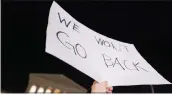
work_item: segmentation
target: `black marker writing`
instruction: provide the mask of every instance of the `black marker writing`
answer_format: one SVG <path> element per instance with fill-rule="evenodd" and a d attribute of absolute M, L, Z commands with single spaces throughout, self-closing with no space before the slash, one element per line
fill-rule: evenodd
<path fill-rule="evenodd" d="M 80 45 L 79 43 L 76 44 L 74 45 L 71 44 L 71 43 L 65 41 L 64 43 L 60 38 L 60 35 L 62 35 L 62 34 L 68 37 L 69 38 L 69 35 L 66 33 L 61 31 L 59 31 L 56 33 L 57 38 L 63 46 L 64 45 L 67 48 L 71 50 L 72 49 L 75 55 L 79 55 L 81 58 L 87 58 L 87 54 L 86 51 L 83 46 Z M 69 46 L 67 46 L 67 43 Z M 69 47 L 70 46 L 70 47 Z M 72 48 L 71 48 L 72 47 Z"/>
<path fill-rule="evenodd" d="M 67 24 L 67 21 L 65 19 L 61 19 L 60 13 L 58 13 L 59 19 L 61 23 L 64 22 L 66 27 L 68 27 L 71 22 L 70 20 Z"/>
<path fill-rule="evenodd" d="M 87 54 L 85 50 L 80 44 L 76 44 L 75 47 L 77 52 L 80 57 L 85 58 L 87 57 Z M 81 52 L 80 54 L 78 50 L 80 49 L 78 49 L 79 47 L 83 50 L 81 51 L 84 51 L 84 55 L 81 55 Z"/>
<path fill-rule="evenodd" d="M 141 71 L 138 69 L 141 69 L 147 72 L 149 71 L 140 66 L 137 65 L 139 65 L 139 61 L 138 63 L 131 62 L 130 65 L 131 66 L 133 66 L 133 68 L 130 67 L 129 69 L 129 64 L 129 63 L 126 63 L 128 61 L 126 60 L 120 60 L 119 62 L 119 58 L 115 57 L 117 58 L 113 58 L 116 60 L 114 60 L 110 57 L 104 54 L 102 54 L 104 61 L 105 64 L 107 68 L 114 67 L 116 66 L 114 65 L 118 65 L 118 67 L 122 68 L 124 70 L 130 70 Z M 122 63 L 121 62 L 123 62 L 123 66 Z M 127 64 L 128 64 L 127 66 L 126 64 Z"/>
<path fill-rule="evenodd" d="M 108 66 L 113 66 L 114 68 L 115 64 L 118 64 L 124 71 L 125 69 L 124 68 L 119 62 L 117 58 L 116 58 L 114 63 L 111 58 L 108 56 L 104 54 L 102 54 L 104 61 L 108 69 L 110 67 Z M 110 64 L 107 63 L 112 63 Z"/>
<path fill-rule="evenodd" d="M 78 31 L 76 32 L 80 32 L 78 30 L 79 26 L 74 23 L 73 28 L 73 30 Z"/>
<path fill-rule="evenodd" d="M 132 62 L 136 69 L 139 71 L 139 69 L 137 68 L 139 68 L 147 72 L 149 72 L 147 70 L 139 66 L 138 67 L 139 61 L 138 63 L 134 63 Z"/>
<path fill-rule="evenodd" d="M 122 66 L 118 60 L 118 58 L 115 58 L 115 60 L 114 64 L 117 64 L 121 66 L 123 70 L 125 70 L 123 66 Z"/>
<path fill-rule="evenodd" d="M 71 48 L 68 47 L 61 41 L 59 37 L 60 34 L 64 34 L 68 37 L 69 37 L 65 32 L 59 31 L 59 33 L 58 31 L 56 35 L 58 39 L 65 47 L 67 47 L 69 49 Z M 66 43 L 66 42 L 65 41 L 65 43 Z"/>
<path fill-rule="evenodd" d="M 67 20 L 63 18 L 62 20 L 60 13 L 58 11 L 58 16 L 61 24 L 62 23 L 64 22 L 66 27 L 67 27 L 67 28 L 71 25 L 72 21 L 68 21 L 67 23 Z M 79 26 L 77 24 L 73 23 L 72 29 L 75 31 L 79 32 Z"/>
<path fill-rule="evenodd" d="M 68 44 L 72 47 L 75 55 L 77 55 L 75 48 L 73 45 L 67 42 L 66 43 Z"/>
<path fill-rule="evenodd" d="M 124 65 L 127 69 L 132 70 L 136 70 L 138 69 L 129 68 L 126 64 L 127 60 L 124 60 Z"/>
<path fill-rule="evenodd" d="M 95 37 L 97 43 L 103 46 L 107 47 L 112 48 L 117 51 L 129 52 L 127 46 L 119 44 L 115 45 L 113 43 L 100 38 L 97 38 Z"/>
<path fill-rule="evenodd" d="M 111 61 L 111 58 L 104 54 L 102 54 L 105 64 L 107 67 L 112 66 L 114 67 L 114 65 Z M 109 65 L 109 63 L 110 63 L 110 64 Z"/>

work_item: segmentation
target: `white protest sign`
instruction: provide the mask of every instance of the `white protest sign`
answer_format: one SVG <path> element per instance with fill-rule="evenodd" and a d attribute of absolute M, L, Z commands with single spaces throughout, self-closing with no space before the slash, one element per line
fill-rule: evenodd
<path fill-rule="evenodd" d="M 113 86 L 132 85 L 136 85 L 157 84 L 171 84 L 157 72 L 139 53 L 136 49 L 133 44 L 130 44 L 122 42 L 109 38 L 98 33 L 90 29 L 76 20 L 71 16 L 54 1 L 52 5 L 50 10 L 48 24 L 47 28 L 46 43 L 46 52 L 60 59 L 82 72 L 99 82 L 104 81 L 108 81 L 109 84 Z"/>

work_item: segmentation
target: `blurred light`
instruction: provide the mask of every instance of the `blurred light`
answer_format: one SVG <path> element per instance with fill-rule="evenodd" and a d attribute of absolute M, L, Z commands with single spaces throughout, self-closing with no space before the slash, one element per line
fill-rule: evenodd
<path fill-rule="evenodd" d="M 60 90 L 59 89 L 55 89 L 54 92 L 55 93 L 60 93 Z"/>
<path fill-rule="evenodd" d="M 51 93 L 52 92 L 52 88 L 50 87 L 48 87 L 45 92 L 46 93 Z"/>
<path fill-rule="evenodd" d="M 44 92 L 44 88 L 43 87 L 39 87 L 37 93 L 43 93 Z"/>
<path fill-rule="evenodd" d="M 37 88 L 37 86 L 36 85 L 32 85 L 29 91 L 31 93 L 35 93 Z"/>

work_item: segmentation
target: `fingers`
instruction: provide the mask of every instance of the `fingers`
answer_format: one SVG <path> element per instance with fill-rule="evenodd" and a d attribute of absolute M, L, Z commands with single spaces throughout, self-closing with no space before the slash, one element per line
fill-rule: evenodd
<path fill-rule="evenodd" d="M 99 83 L 96 81 L 94 81 L 92 87 L 91 85 L 92 92 L 101 92 L 108 93 L 112 93 L 113 88 L 111 87 L 113 86 L 108 86 L 108 82 L 106 81 L 102 81 L 104 82 Z"/>
<path fill-rule="evenodd" d="M 113 89 L 113 87 L 111 86 L 107 88 L 112 91 Z"/>
<path fill-rule="evenodd" d="M 109 87 L 107 87 L 106 90 L 107 93 L 112 93 L 113 89 L 113 87 L 111 86 Z"/>
<path fill-rule="evenodd" d="M 106 93 L 112 93 L 112 91 L 106 91 Z"/>

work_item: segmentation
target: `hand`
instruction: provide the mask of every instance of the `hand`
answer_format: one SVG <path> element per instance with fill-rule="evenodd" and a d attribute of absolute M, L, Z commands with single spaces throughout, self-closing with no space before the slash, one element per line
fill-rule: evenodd
<path fill-rule="evenodd" d="M 101 83 L 97 83 L 99 82 L 94 81 L 92 87 L 91 88 L 91 92 L 94 93 L 112 93 L 113 87 L 111 86 L 108 87 L 108 83 L 109 82 L 105 81 Z"/>

